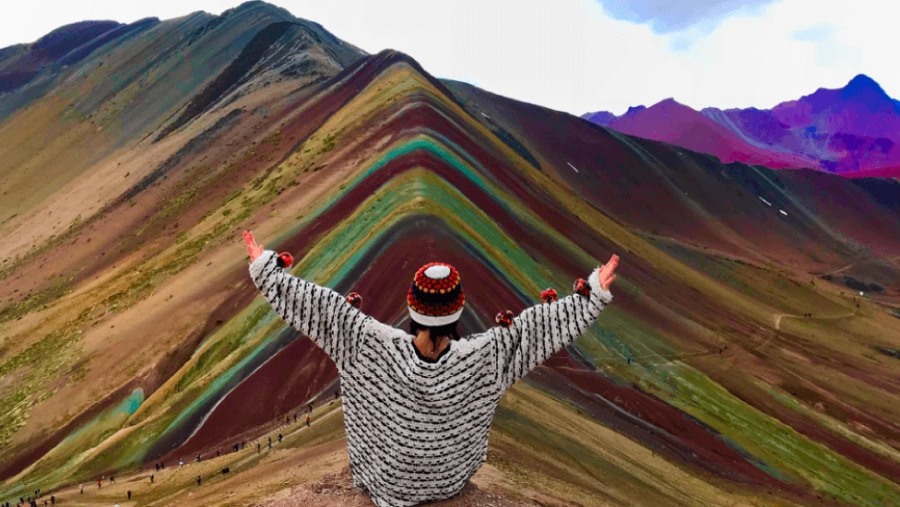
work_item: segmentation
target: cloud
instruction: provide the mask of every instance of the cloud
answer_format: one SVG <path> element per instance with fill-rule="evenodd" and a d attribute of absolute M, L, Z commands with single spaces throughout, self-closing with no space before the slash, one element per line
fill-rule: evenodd
<path fill-rule="evenodd" d="M 777 0 L 598 0 L 609 15 L 616 19 L 637 23 L 648 24 L 655 33 L 660 34 L 676 32 L 693 29 L 703 33 L 708 33 L 722 20 L 736 13 L 758 13 L 762 7 Z"/>
<path fill-rule="evenodd" d="M 792 38 L 798 42 L 811 44 L 814 48 L 816 63 L 824 67 L 841 65 L 848 56 L 848 51 L 852 52 L 853 49 L 842 51 L 835 42 L 836 29 L 833 25 L 825 23 L 818 23 L 795 31 L 791 34 Z"/>
<path fill-rule="evenodd" d="M 826 24 L 816 24 L 793 32 L 793 38 L 798 41 L 811 42 L 817 43 L 826 41 L 831 39 L 835 31 L 834 25 Z"/>

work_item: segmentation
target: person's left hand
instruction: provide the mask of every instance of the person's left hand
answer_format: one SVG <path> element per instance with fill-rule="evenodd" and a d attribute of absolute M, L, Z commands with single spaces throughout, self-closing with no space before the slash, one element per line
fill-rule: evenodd
<path fill-rule="evenodd" d="M 255 240 L 251 231 L 243 231 L 243 238 L 246 244 L 251 264 L 258 257 L 263 253 L 264 249 L 262 245 L 258 245 Z"/>
<path fill-rule="evenodd" d="M 610 285 L 616 280 L 615 270 L 618 265 L 619 258 L 617 255 L 613 254 L 608 262 L 602 266 L 598 274 L 599 281 L 601 286 L 604 290 L 609 290 Z"/>

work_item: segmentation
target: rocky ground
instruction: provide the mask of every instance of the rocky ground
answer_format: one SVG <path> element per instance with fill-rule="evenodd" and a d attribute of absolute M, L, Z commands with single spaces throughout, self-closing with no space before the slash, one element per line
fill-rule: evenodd
<path fill-rule="evenodd" d="M 344 468 L 341 472 L 327 475 L 314 483 L 299 485 L 279 492 L 263 502 L 257 503 L 253 507 L 298 507 L 312 505 L 327 507 L 368 507 L 374 504 L 364 491 L 354 486 L 349 468 Z M 488 491 L 471 482 L 458 495 L 450 499 L 426 504 L 435 506 L 454 507 L 518 507 L 540 505 L 540 504 L 512 499 L 502 494 Z"/>

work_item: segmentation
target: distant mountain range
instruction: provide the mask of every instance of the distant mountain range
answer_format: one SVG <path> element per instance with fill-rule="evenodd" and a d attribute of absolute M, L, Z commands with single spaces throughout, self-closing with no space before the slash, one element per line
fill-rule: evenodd
<path fill-rule="evenodd" d="M 697 111 L 670 98 L 649 107 L 639 106 L 631 108 L 620 117 L 604 110 L 581 116 L 592 122 L 631 135 L 666 142 L 716 156 L 727 163 L 736 161 L 776 168 L 811 168 L 850 177 L 900 177 L 900 102 L 888 96 L 876 81 L 861 73 L 840 89 L 820 89 L 797 100 L 784 102 L 769 110 L 752 108 L 723 110 L 711 107 Z"/>

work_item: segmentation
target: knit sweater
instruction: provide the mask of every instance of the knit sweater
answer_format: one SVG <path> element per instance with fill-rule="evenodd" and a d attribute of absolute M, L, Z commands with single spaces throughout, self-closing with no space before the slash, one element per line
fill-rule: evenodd
<path fill-rule="evenodd" d="M 350 467 L 355 484 L 367 491 L 378 507 L 415 505 L 427 501 L 451 497 L 459 492 L 486 459 L 489 427 L 502 394 L 517 380 L 582 334 L 612 299 L 612 295 L 600 286 L 596 269 L 588 279 L 592 290 L 589 297 L 574 294 L 556 301 L 530 307 L 513 319 L 509 327 L 498 326 L 451 343 L 435 361 L 421 356 L 408 333 L 377 321 L 349 304 L 341 294 L 289 274 L 277 266 L 275 253 L 267 250 L 250 265 L 251 278 L 278 314 L 288 323 L 314 341 L 334 360 L 340 374 Z"/>

